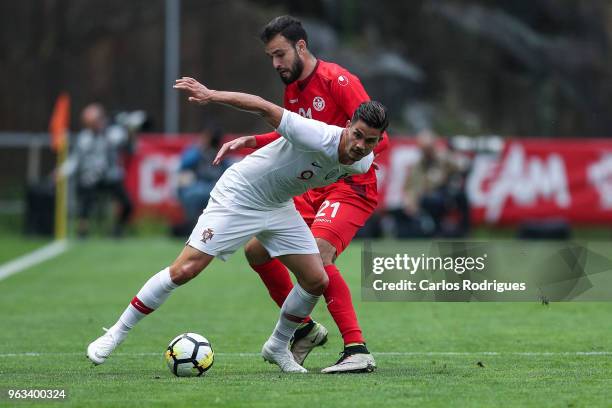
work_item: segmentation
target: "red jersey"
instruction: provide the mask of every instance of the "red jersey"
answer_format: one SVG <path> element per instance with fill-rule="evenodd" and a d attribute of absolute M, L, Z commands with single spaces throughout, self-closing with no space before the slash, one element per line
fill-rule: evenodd
<path fill-rule="evenodd" d="M 351 120 L 353 113 L 361 103 L 370 100 L 359 79 L 341 66 L 333 63 L 318 60 L 314 70 L 308 77 L 301 81 L 296 81 L 286 86 L 284 96 L 284 107 L 303 116 L 336 126 L 345 127 L 347 121 Z M 341 180 L 350 184 L 363 184 L 376 183 L 376 176 L 374 166 L 366 173 Z M 281 136 L 275 132 L 256 136 L 257 147 L 261 147 Z M 377 154 L 388 147 L 388 138 L 385 133 L 373 153 Z"/>

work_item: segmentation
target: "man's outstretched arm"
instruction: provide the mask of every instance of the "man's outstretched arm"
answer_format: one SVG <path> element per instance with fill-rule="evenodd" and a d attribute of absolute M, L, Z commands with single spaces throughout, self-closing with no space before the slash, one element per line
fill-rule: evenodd
<path fill-rule="evenodd" d="M 174 88 L 184 91 L 189 95 L 188 100 L 190 102 L 202 105 L 209 103 L 214 103 L 228 105 L 237 109 L 246 111 L 260 115 L 265 121 L 275 128 L 279 127 L 282 117 L 284 109 L 258 96 L 244 93 L 212 90 L 192 78 L 187 77 L 183 77 L 175 81 Z"/>

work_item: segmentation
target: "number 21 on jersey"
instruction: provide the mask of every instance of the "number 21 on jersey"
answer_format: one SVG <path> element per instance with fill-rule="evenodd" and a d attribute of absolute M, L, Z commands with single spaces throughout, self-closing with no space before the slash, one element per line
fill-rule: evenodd
<path fill-rule="evenodd" d="M 330 217 L 333 218 L 335 217 L 339 209 L 341 203 L 339 202 L 335 202 L 331 203 L 331 202 L 327 200 L 323 201 L 323 202 L 316 215 L 316 218 L 322 217 L 326 217 L 326 210 L 328 207 L 332 208 L 332 209 Z"/>

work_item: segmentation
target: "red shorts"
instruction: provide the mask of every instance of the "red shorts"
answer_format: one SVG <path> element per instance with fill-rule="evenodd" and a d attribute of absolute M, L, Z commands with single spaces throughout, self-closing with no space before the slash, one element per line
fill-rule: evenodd
<path fill-rule="evenodd" d="M 338 257 L 348 245 L 356 233 L 365 223 L 377 207 L 377 187 L 375 183 L 357 185 L 339 182 L 329 186 L 308 191 L 302 195 L 294 198 L 295 206 L 310 228 L 314 237 L 324 239 L 336 248 L 336 253 Z"/>

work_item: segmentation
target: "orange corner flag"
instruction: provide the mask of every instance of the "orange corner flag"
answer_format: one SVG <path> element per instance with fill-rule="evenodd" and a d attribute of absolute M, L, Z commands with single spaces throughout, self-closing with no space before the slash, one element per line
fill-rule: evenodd
<path fill-rule="evenodd" d="M 61 150 L 66 144 L 70 120 L 70 97 L 66 92 L 62 92 L 58 97 L 55 104 L 49 127 L 49 131 L 51 135 L 51 148 L 55 151 Z"/>

